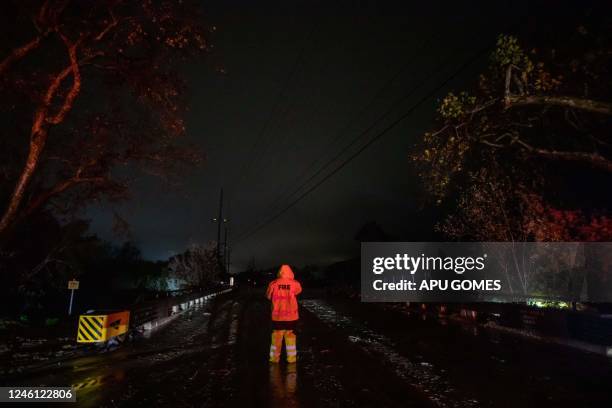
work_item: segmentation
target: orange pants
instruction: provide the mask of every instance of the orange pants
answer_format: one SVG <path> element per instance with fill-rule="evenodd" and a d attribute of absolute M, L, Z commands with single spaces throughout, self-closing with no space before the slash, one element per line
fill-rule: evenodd
<path fill-rule="evenodd" d="M 287 357 L 287 363 L 295 363 L 297 358 L 296 336 L 292 330 L 273 330 L 272 332 L 269 359 L 270 362 L 279 362 L 282 348 L 283 339 L 284 337 Z"/>

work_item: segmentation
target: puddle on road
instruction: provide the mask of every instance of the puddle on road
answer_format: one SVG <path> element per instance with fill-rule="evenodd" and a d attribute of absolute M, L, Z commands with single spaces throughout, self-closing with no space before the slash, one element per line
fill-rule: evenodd
<path fill-rule="evenodd" d="M 372 330 L 339 313 L 330 305 L 324 301 L 316 299 L 308 299 L 301 302 L 302 306 L 312 313 L 326 324 L 347 334 L 348 340 L 356 345 L 369 354 L 373 355 L 387 366 L 391 368 L 400 379 L 420 390 L 427 398 L 441 407 L 455 407 L 460 408 L 480 406 L 478 400 L 467 400 L 459 398 L 454 394 L 455 388 L 439 374 L 437 369 L 431 364 L 426 362 L 414 362 L 397 352 L 392 341 L 383 335 Z"/>

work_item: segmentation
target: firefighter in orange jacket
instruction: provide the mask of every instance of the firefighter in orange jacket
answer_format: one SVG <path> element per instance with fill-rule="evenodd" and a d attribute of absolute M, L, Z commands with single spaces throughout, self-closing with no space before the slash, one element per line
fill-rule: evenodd
<path fill-rule="evenodd" d="M 298 306 L 296 296 L 302 292 L 301 284 L 294 278 L 294 274 L 289 265 L 282 265 L 278 273 L 278 278 L 271 282 L 268 286 L 266 294 L 267 298 L 272 301 L 272 336 L 269 357 L 269 361 L 275 363 L 279 363 L 283 339 L 284 338 L 288 363 L 295 363 L 297 358 L 296 337 L 294 331 L 296 322 L 299 318 L 298 311 Z"/>

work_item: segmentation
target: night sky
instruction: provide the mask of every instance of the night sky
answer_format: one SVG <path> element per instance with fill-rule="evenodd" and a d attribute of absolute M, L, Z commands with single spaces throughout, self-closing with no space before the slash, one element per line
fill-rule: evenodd
<path fill-rule="evenodd" d="M 400 104 L 354 148 L 344 158 L 396 118 L 464 63 L 473 53 L 492 41 L 505 27 L 528 21 L 531 11 L 525 2 L 488 1 L 484 2 L 403 2 L 405 6 L 393 6 L 387 2 L 349 1 L 334 2 L 272 1 L 220 1 L 203 1 L 207 24 L 217 27 L 211 38 L 215 50 L 204 60 L 185 67 L 190 96 L 190 111 L 187 122 L 190 141 L 202 147 L 207 157 L 205 165 L 189 173 L 180 186 L 168 186 L 154 178 L 142 177 L 135 183 L 131 200 L 121 204 L 106 204 L 88 209 L 93 231 L 108 240 L 119 241 L 111 232 L 112 212 L 116 211 L 131 224 L 132 237 L 148 259 L 166 259 L 192 243 L 216 240 L 216 226 L 211 220 L 217 213 L 219 189 L 224 186 L 232 249 L 232 271 L 242 270 L 253 256 L 259 268 L 286 262 L 299 265 L 329 263 L 350 257 L 360 248 L 353 235 L 368 220 L 376 221 L 389 233 L 406 240 L 427 239 L 433 226 L 420 215 L 421 192 L 408 156 L 412 145 L 432 124 L 437 98 L 431 99 L 374 145 L 283 215 L 252 236 L 234 245 L 232 240 L 259 223 L 286 205 L 276 197 L 294 189 L 418 84 L 422 85 Z M 471 86 L 487 61 L 486 56 L 452 82 L 442 93 Z"/>

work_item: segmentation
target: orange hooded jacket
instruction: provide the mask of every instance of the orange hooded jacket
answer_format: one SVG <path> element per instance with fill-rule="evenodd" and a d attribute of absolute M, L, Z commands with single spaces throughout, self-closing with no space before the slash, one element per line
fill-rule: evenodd
<path fill-rule="evenodd" d="M 294 321 L 299 319 L 298 306 L 296 297 L 302 290 L 301 285 L 298 281 L 294 279 L 294 275 L 289 265 L 282 265 L 278 273 L 278 278 L 271 282 L 268 286 L 266 294 L 267 298 L 272 301 L 272 315 L 271 317 L 273 321 Z"/>

